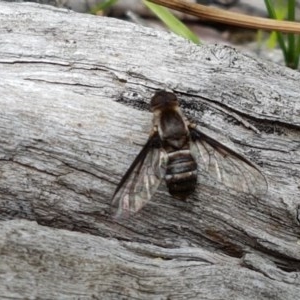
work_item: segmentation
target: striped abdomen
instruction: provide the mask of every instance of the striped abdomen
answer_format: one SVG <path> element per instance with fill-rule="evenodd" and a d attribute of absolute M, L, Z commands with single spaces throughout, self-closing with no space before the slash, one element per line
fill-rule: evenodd
<path fill-rule="evenodd" d="M 169 157 L 165 178 L 167 185 L 170 194 L 177 198 L 184 200 L 194 191 L 196 186 L 197 180 L 197 164 L 188 148 L 183 150 L 177 150 L 173 152 L 168 152 L 168 159 Z"/>

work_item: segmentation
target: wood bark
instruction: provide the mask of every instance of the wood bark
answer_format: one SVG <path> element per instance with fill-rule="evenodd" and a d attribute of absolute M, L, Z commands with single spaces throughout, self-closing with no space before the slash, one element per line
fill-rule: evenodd
<path fill-rule="evenodd" d="M 0 2 L 0 218 L 0 294 L 3 299 L 272 299 L 295 300 L 300 295 L 300 210 L 300 126 L 299 73 L 277 65 L 265 63 L 248 54 L 243 54 L 232 48 L 220 45 L 195 45 L 172 34 L 138 26 L 119 20 L 80 14 L 47 6 Z M 150 203 L 135 216 L 124 220 L 112 220 L 110 213 L 110 201 L 117 184 L 147 139 L 151 126 L 151 114 L 148 110 L 149 100 L 157 89 L 168 89 L 176 93 L 185 114 L 207 133 L 260 165 L 268 181 L 268 193 L 258 198 L 228 189 L 219 184 L 210 185 L 201 177 L 196 192 L 185 202 L 172 199 L 163 183 Z"/>

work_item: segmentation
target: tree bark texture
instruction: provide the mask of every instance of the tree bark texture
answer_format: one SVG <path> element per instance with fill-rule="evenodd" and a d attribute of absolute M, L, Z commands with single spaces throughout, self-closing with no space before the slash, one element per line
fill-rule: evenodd
<path fill-rule="evenodd" d="M 48 6 L 0 2 L 0 234 L 0 295 L 5 299 L 298 299 L 300 292 L 300 107 L 299 90 L 300 74 L 286 68 L 262 62 L 251 56 L 222 45 L 195 45 L 172 34 L 134 25 L 120 20 L 80 14 Z M 260 198 L 236 192 L 219 184 L 211 185 L 201 175 L 196 192 L 185 202 L 172 199 L 163 183 L 151 201 L 139 213 L 128 219 L 113 220 L 110 213 L 110 201 L 117 184 L 147 139 L 151 126 L 151 114 L 148 109 L 150 97 L 159 89 L 172 90 L 178 97 L 185 115 L 196 123 L 205 132 L 258 164 L 268 180 L 268 192 Z"/>

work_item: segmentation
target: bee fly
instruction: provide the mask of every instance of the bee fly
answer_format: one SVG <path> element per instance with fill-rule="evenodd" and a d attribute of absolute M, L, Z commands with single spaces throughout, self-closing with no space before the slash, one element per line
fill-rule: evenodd
<path fill-rule="evenodd" d="M 158 91 L 151 99 L 151 110 L 153 114 L 153 129 L 147 142 L 119 183 L 112 200 L 115 217 L 125 216 L 138 211 L 149 201 L 157 189 L 162 179 L 165 179 L 170 194 L 176 198 L 184 200 L 196 189 L 198 169 L 207 173 L 212 177 L 228 187 L 236 190 L 254 195 L 266 193 L 267 181 L 256 165 L 244 157 L 198 130 L 185 118 L 180 109 L 176 95 L 170 92 Z"/>

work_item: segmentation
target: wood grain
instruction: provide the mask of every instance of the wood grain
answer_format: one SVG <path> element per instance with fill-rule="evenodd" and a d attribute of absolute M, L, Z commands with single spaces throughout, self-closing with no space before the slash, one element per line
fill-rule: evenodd
<path fill-rule="evenodd" d="M 251 56 L 222 45 L 196 46 L 172 34 L 134 25 L 123 21 L 80 14 L 47 6 L 0 2 L 0 205 L 0 272 L 0 293 L 4 298 L 83 299 L 184 299 L 296 299 L 299 294 L 300 247 L 299 242 L 300 113 L 299 90 L 300 73 L 276 65 L 265 63 Z M 149 99 L 157 89 L 173 90 L 180 100 L 184 113 L 206 132 L 260 165 L 269 182 L 268 193 L 262 197 L 256 198 L 227 189 L 218 184 L 212 185 L 204 174 L 199 174 L 199 186 L 195 194 L 185 203 L 171 198 L 163 184 L 150 204 L 131 219 L 116 221 L 110 217 L 110 200 L 118 182 L 145 142 L 151 127 L 151 114 L 148 110 Z M 239 121 L 236 115 L 245 119 L 250 127 Z M 257 127 L 260 133 L 254 132 L 250 126 Z"/>

